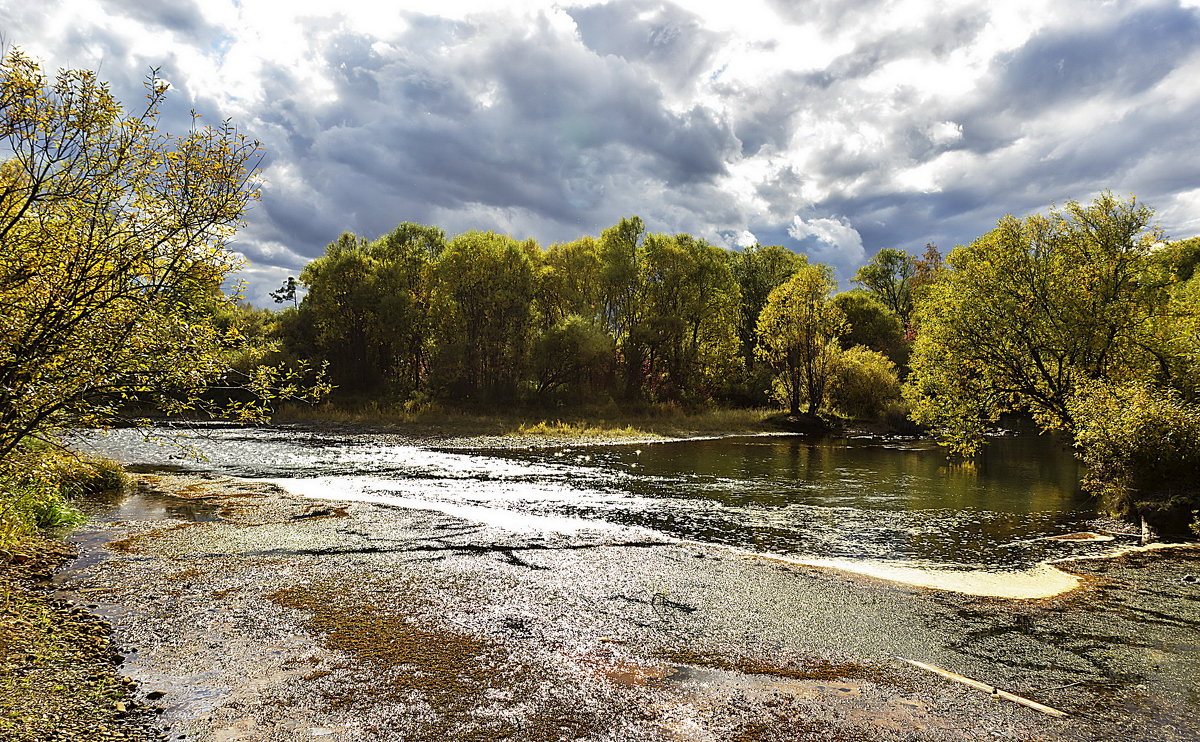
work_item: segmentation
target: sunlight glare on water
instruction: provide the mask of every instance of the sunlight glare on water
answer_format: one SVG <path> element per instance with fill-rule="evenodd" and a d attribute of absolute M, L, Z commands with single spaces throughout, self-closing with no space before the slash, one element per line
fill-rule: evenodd
<path fill-rule="evenodd" d="M 149 468 L 169 466 L 272 481 L 302 496 L 384 503 L 399 507 L 434 511 L 517 533 L 571 534 L 626 530 L 712 544 L 920 584 L 916 571 L 934 573 L 943 582 L 973 583 L 976 589 L 1024 574 L 1054 585 L 1064 581 L 1041 567 L 1047 560 L 1102 550 L 1103 545 L 1045 539 L 1085 528 L 1095 510 L 1078 489 L 1079 471 L 1070 453 L 1044 437 L 1013 437 L 994 440 L 978 463 L 951 465 L 940 450 L 928 443 L 866 439 L 819 440 L 772 436 L 692 440 L 647 444 L 465 450 L 440 449 L 384 435 L 320 433 L 282 428 L 243 429 L 214 427 L 181 434 L 205 459 L 180 458 L 178 449 L 145 442 L 136 430 L 84 437 L 79 445 L 131 464 Z M 994 576 L 969 575 L 982 570 Z"/>

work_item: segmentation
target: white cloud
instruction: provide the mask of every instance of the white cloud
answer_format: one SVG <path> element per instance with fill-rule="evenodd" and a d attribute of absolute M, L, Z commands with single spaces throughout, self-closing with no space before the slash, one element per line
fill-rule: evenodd
<path fill-rule="evenodd" d="M 963 126 L 952 121 L 942 121 L 931 125 L 926 130 L 926 134 L 932 143 L 941 146 L 951 144 L 960 140 L 963 138 Z"/>
<path fill-rule="evenodd" d="M 753 233 L 748 230 L 743 230 L 735 236 L 734 241 L 737 246 L 741 248 L 750 247 L 758 244 L 758 239 Z"/>
<path fill-rule="evenodd" d="M 798 241 L 803 242 L 811 238 L 816 241 L 815 249 L 810 250 L 811 256 L 822 262 L 830 262 L 843 267 L 861 262 L 866 257 L 861 234 L 844 218 L 825 218 L 805 219 L 797 214 L 787 230 L 789 236 Z"/>

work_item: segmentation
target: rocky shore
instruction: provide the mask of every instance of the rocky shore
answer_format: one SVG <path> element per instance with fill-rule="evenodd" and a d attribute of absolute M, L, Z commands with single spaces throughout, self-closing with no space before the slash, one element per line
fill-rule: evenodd
<path fill-rule="evenodd" d="M 1188 550 L 1077 563 L 1085 586 L 1050 600 L 1012 601 L 929 590 L 649 537 L 643 532 L 535 536 L 494 529 L 439 513 L 295 498 L 266 483 L 192 475 L 142 474 L 123 499 L 95 509 L 92 522 L 71 537 L 80 554 L 40 592 L 19 589 L 20 600 L 39 600 L 48 625 L 77 632 L 47 641 L 81 649 L 81 659 L 48 660 L 39 681 L 24 664 L 36 639 L 4 632 L 4 674 L 2 739 L 184 739 L 209 741 L 382 740 L 994 740 L 1197 740 L 1194 645 L 1200 632 L 1200 590 L 1184 578 L 1200 572 L 1200 555 Z M 906 657 L 946 668 L 1067 712 L 1060 720 L 917 669 L 895 658 Z M 51 695 L 26 701 L 20 683 L 66 688 L 61 711 Z M 93 727 L 66 726 L 81 713 Z"/>
<path fill-rule="evenodd" d="M 75 549 L 66 543 L 38 538 L 26 541 L 18 552 L 0 552 L 0 739 L 26 742 L 43 741 L 107 740 L 144 741 L 164 738 L 153 726 L 161 709 L 148 700 L 140 702 L 136 694 L 137 683 L 117 670 L 123 658 L 115 651 L 112 625 L 89 612 L 97 605 L 81 605 L 49 595 L 45 590 L 53 573 L 76 556 Z"/>

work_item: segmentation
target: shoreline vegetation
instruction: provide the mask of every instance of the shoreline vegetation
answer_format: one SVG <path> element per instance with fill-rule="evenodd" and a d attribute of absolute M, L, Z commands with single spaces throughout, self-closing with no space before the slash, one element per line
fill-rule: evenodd
<path fill-rule="evenodd" d="M 382 405 L 375 401 L 347 402 L 330 400 L 315 406 L 286 404 L 273 415 L 272 423 L 314 426 L 344 426 L 415 434 L 432 438 L 461 437 L 495 437 L 593 440 L 656 437 L 671 439 L 702 435 L 718 436 L 761 433 L 834 434 L 845 432 L 906 435 L 920 435 L 921 429 L 904 420 L 878 419 L 855 420 L 826 415 L 789 415 L 770 407 L 751 408 L 711 406 L 689 409 L 670 404 L 642 405 L 626 410 L 615 405 L 548 410 L 541 408 L 458 407 L 433 403 L 415 408 L 410 405 Z"/>
<path fill-rule="evenodd" d="M 118 672 L 120 657 L 112 643 L 112 625 L 90 611 L 97 606 L 81 604 L 48 595 L 51 577 L 77 555 L 74 547 L 60 539 L 72 527 L 85 521 L 79 508 L 94 498 L 117 495 L 130 481 L 120 464 L 106 459 L 85 456 L 48 444 L 27 441 L 20 450 L 20 466 L 11 466 L 0 484 L 0 739 L 20 742 L 86 740 L 141 742 L 166 739 L 154 726 L 158 711 L 152 703 L 139 702 L 134 696 L 138 684 Z"/>

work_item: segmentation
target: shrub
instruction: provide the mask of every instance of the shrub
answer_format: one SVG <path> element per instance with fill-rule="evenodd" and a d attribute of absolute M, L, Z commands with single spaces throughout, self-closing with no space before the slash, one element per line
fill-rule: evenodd
<path fill-rule="evenodd" d="M 1075 445 L 1087 467 L 1083 482 L 1088 491 L 1101 497 L 1107 510 L 1118 516 L 1141 515 L 1151 520 L 1172 519 L 1171 527 L 1180 527 L 1200 503 L 1200 406 L 1187 402 L 1175 391 L 1141 383 L 1114 385 L 1094 383 L 1072 401 L 1070 411 L 1076 422 Z"/>
<path fill-rule="evenodd" d="M 877 418 L 900 398 L 900 386 L 895 364 L 883 354 L 863 346 L 856 346 L 839 354 L 828 393 L 830 406 L 847 416 L 857 418 Z"/>
<path fill-rule="evenodd" d="M 82 516 L 70 503 L 71 499 L 90 494 L 119 489 L 125 484 L 126 476 L 120 465 L 109 460 L 80 456 L 71 452 L 39 444 L 25 444 L 9 457 L 0 473 L 0 548 L 10 548 L 24 537 L 39 530 L 72 525 L 80 521 Z"/>

